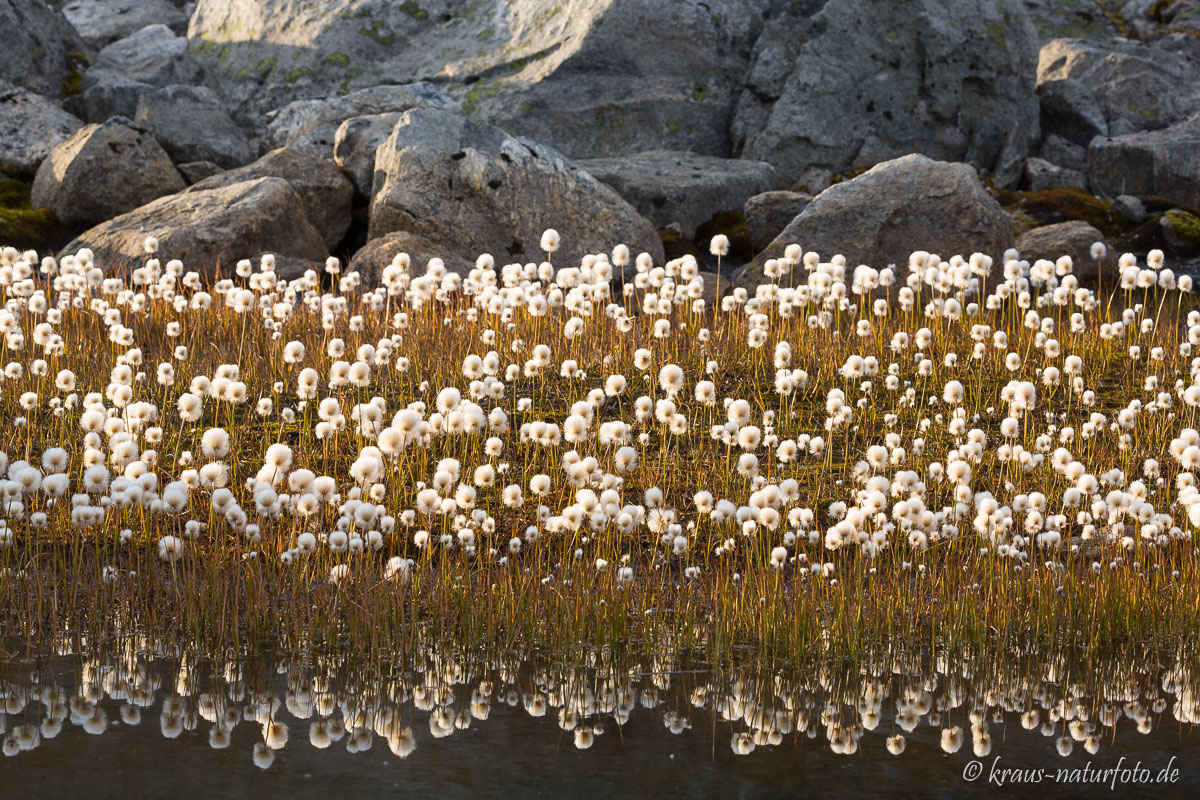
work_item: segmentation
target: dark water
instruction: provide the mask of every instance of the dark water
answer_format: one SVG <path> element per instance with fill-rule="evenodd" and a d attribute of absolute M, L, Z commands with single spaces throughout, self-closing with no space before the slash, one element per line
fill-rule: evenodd
<path fill-rule="evenodd" d="M 4 758 L 0 759 L 0 797 L 74 798 L 609 797 L 957 797 L 979 795 L 1049 797 L 1200 797 L 1200 738 L 1192 723 L 1200 718 L 1200 665 L 1187 657 L 1079 662 L 1042 655 L 901 657 L 785 665 L 749 663 L 710 667 L 681 658 L 592 655 L 572 661 L 512 651 L 488 656 L 429 650 L 383 667 L 355 660 L 209 659 L 144 645 L 102 655 L 71 654 L 7 663 L 2 672 Z M 996 785 L 1004 769 L 1021 769 L 1031 783 Z M 1102 769 L 1139 764 L 1146 770 L 1103 777 Z M 904 735 L 903 753 L 889 753 L 888 737 Z M 961 741 L 943 731 L 961 729 Z"/>

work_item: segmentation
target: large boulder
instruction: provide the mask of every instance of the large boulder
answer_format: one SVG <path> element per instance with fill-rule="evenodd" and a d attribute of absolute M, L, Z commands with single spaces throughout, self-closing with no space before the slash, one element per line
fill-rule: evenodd
<path fill-rule="evenodd" d="M 749 198 L 745 203 L 743 209 L 750 241 L 754 252 L 760 251 L 765 247 L 794 219 L 805 209 L 812 200 L 812 195 L 801 192 L 779 190 L 765 192 Z"/>
<path fill-rule="evenodd" d="M 178 32 L 186 31 L 188 16 L 185 12 L 166 0 L 70 0 L 61 6 L 63 14 L 89 45 L 102 47 L 152 24 L 163 24 Z"/>
<path fill-rule="evenodd" d="M 88 48 L 62 12 L 49 6 L 42 0 L 0 0 L 0 36 L 4 57 L 0 61 L 0 81 L 7 81 L 40 94 L 57 97 L 70 86 L 87 58 Z"/>
<path fill-rule="evenodd" d="M 1118 137 L 1093 139 L 1088 151 L 1088 176 L 1093 193 L 1111 196 L 1126 195 L 1158 195 L 1183 205 L 1200 206 L 1200 111 L 1188 119 L 1159 131 L 1140 132 Z"/>
<path fill-rule="evenodd" d="M 1096 136 L 1106 136 L 1110 132 L 1104 112 L 1092 91 L 1078 80 L 1064 78 L 1042 81 L 1038 86 L 1043 131 L 1052 135 L 1056 134 L 1084 147 Z"/>
<path fill-rule="evenodd" d="M 1056 261 L 1063 256 L 1071 256 L 1074 266 L 1074 274 L 1083 282 L 1094 287 L 1102 273 L 1110 283 L 1115 275 L 1118 255 L 1106 245 L 1104 256 L 1098 261 L 1092 257 L 1091 248 L 1095 242 L 1105 243 L 1105 238 L 1101 231 L 1084 221 L 1075 220 L 1036 228 L 1020 235 L 1014 245 L 1021 257 L 1031 263 L 1041 259 Z"/>
<path fill-rule="evenodd" d="M 119 73 L 132 80 L 160 87 L 176 84 L 198 84 L 205 80 L 207 73 L 204 67 L 187 53 L 187 38 L 176 34 L 164 24 L 150 24 L 104 47 L 97 55 L 92 64 L 92 69 L 107 70 Z"/>
<path fill-rule="evenodd" d="M 189 186 L 225 171 L 218 165 L 209 161 L 198 161 L 194 162 L 184 162 L 177 165 L 178 169 Z"/>
<path fill-rule="evenodd" d="M 225 112 L 220 98 L 210 89 L 194 86 L 172 85 L 143 95 L 139 99 L 134 119 L 135 123 L 150 130 L 176 162 L 211 161 L 225 168 L 230 168 L 246 164 L 255 157 L 255 150 L 241 130 Z"/>
<path fill-rule="evenodd" d="M 1043 142 L 1039 152 L 1039 157 L 1051 163 L 1063 168 L 1085 173 L 1087 169 L 1087 148 L 1056 134 L 1049 134 Z"/>
<path fill-rule="evenodd" d="M 876 268 L 899 265 L 902 276 L 910 254 L 921 249 L 937 253 L 944 258 L 981 252 L 997 258 L 1013 243 L 1013 220 L 984 189 L 974 169 L 967 164 L 939 162 L 920 155 L 912 155 L 880 164 L 856 178 L 834 185 L 817 196 L 734 280 L 738 286 L 752 287 L 767 281 L 763 268 L 767 259 L 781 258 L 788 244 L 796 243 L 827 258 L 842 253 L 850 266 L 866 264 Z"/>
<path fill-rule="evenodd" d="M 773 0 L 515 0 L 504 2 L 342 0 L 314 3 L 297 0 L 199 0 L 189 28 L 192 50 L 220 76 L 224 92 L 233 99 L 238 119 L 255 117 L 291 101 L 351 91 L 382 83 L 436 76 L 469 113 L 518 134 L 541 140 L 575 158 L 625 154 L 664 147 L 729 156 L 729 124 L 752 43 Z"/>
<path fill-rule="evenodd" d="M 1038 38 L 1020 0 L 911 0 L 905 3 L 881 3 L 876 0 L 844 0 L 827 3 L 809 19 L 793 6 L 763 29 L 738 106 L 733 127 L 736 153 L 769 162 L 802 187 L 823 188 L 831 176 L 916 151 L 943 160 L 964 161 L 995 174 L 1000 184 L 1016 185 L 1024 158 L 1039 139 L 1037 100 L 1034 93 Z"/>
<path fill-rule="evenodd" d="M 163 149 L 149 133 L 134 128 L 129 120 L 117 117 L 102 124 L 86 125 L 54 149 L 42 163 L 33 182 L 31 200 L 34 208 L 49 207 L 64 225 L 76 227 L 91 226 L 146 204 L 162 196 L 184 190 L 184 181 Z"/>
<path fill-rule="evenodd" d="M 1135 130 L 1159 129 L 1184 119 L 1200 109 L 1200 83 L 1195 79 L 1200 72 L 1200 62 L 1185 53 L 1171 50 L 1157 44 L 1116 39 L 1110 40 L 1057 39 L 1044 45 L 1039 53 L 1037 74 L 1039 90 L 1048 83 L 1070 79 L 1091 94 L 1090 98 L 1079 102 L 1097 104 L 1110 129 L 1122 119 Z M 1085 145 L 1086 140 L 1068 136 Z M 1089 122 L 1086 128 L 1094 128 L 1094 122 Z M 1090 109 L 1085 116 L 1094 117 Z"/>
<path fill-rule="evenodd" d="M 230 275 L 237 261 L 244 258 L 255 260 L 265 253 L 275 254 L 277 274 L 286 279 L 297 277 L 310 267 L 319 267 L 329 255 L 317 230 L 308 221 L 299 194 L 282 178 L 267 177 L 204 191 L 182 193 L 163 197 L 84 232 L 63 250 L 72 253 L 85 246 L 93 249 L 97 263 L 109 272 L 139 264 L 144 258 L 144 239 L 154 235 L 159 241 L 160 258 L 180 258 L 187 268 L 211 275 Z"/>
<path fill-rule="evenodd" d="M 389 136 L 402 115 L 402 111 L 351 117 L 343 121 L 335 133 L 333 153 L 335 163 L 344 170 L 360 195 L 370 197 L 374 175 L 375 154 L 377 149 Z"/>
<path fill-rule="evenodd" d="M 386 142 L 378 148 L 369 225 L 371 239 L 396 231 L 412 232 L 469 258 L 488 251 L 500 259 L 541 260 L 540 241 L 544 229 L 554 228 L 561 234 L 561 246 L 552 259 L 560 265 L 574 265 L 585 253 L 607 252 L 620 242 L 629 246 L 634 254 L 644 250 L 661 263 L 664 251 L 653 226 L 615 192 L 551 148 L 449 111 L 420 108 L 406 111 Z"/>
<path fill-rule="evenodd" d="M 1039 158 L 1033 157 L 1026 160 L 1024 168 L 1023 186 L 1026 190 L 1037 192 L 1049 189 L 1066 188 L 1087 189 L 1087 179 L 1083 172 L 1061 167 L 1049 161 Z"/>
<path fill-rule="evenodd" d="M 63 108 L 88 123 L 101 123 L 115 116 L 130 118 L 135 117 L 138 101 L 142 95 L 155 90 L 155 86 L 126 76 L 122 73 L 109 68 L 94 68 L 87 71 L 81 80 L 81 92 L 64 99 Z"/>
<path fill-rule="evenodd" d="M 6 83 L 0 83 L 0 170 L 12 177 L 25 179 L 33 177 L 39 165 L 49 154 L 52 149 L 75 133 L 84 124 L 80 120 L 40 95 Z"/>
<path fill-rule="evenodd" d="M 397 254 L 406 253 L 410 258 L 409 274 L 419 275 L 424 273 L 430 259 L 441 258 L 448 271 L 465 276 L 474 267 L 474 262 L 463 255 L 448 250 L 434 242 L 417 235 L 402 231 L 398 231 L 370 240 L 352 256 L 348 269 L 360 272 L 364 286 L 371 288 L 379 285 L 383 269 L 390 265 Z"/>
<path fill-rule="evenodd" d="M 298 194 L 308 219 L 321 235 L 326 246 L 331 249 L 340 242 L 350 225 L 353 188 L 346 176 L 333 164 L 304 152 L 287 148 L 279 148 L 242 167 L 220 172 L 197 182 L 187 189 L 188 192 L 205 191 L 263 177 L 276 177 L 285 179 Z"/>
<path fill-rule="evenodd" d="M 685 238 L 693 239 L 699 227 L 720 213 L 741 210 L 749 197 L 776 188 L 777 178 L 774 168 L 765 162 L 737 159 L 727 159 L 681 151 L 649 151 L 631 156 L 578 160 L 577 165 L 611 187 L 659 229 L 678 222 Z"/>
<path fill-rule="evenodd" d="M 397 114 L 415 107 L 457 109 L 458 105 L 438 86 L 427 82 L 417 82 L 407 84 L 374 86 L 345 95 L 294 101 L 267 114 L 268 124 L 264 135 L 267 142 L 273 147 L 287 147 L 307 152 L 325 159 L 335 160 L 336 134 L 344 121 L 353 117 Z M 369 195 L 369 179 L 363 193 Z M 390 134 L 390 126 L 383 138 Z M 370 159 L 373 165 L 373 150 Z"/>

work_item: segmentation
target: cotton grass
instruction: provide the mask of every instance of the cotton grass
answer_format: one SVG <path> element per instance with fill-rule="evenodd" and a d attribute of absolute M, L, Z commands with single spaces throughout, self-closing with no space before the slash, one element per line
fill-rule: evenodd
<path fill-rule="evenodd" d="M 132 282 L 80 251 L 19 282 L 0 269 L 6 346 L 0 432 L 1 601 L 6 625 L 52 628 L 70 617 L 98 620 L 117 591 L 129 612 L 228 635 L 247 626 L 295 636 L 307 626 L 396 637 L 417 619 L 525 630 L 677 635 L 701 623 L 712 640 L 799 648 L 817 639 L 851 644 L 914 625 L 948 636 L 1062 635 L 1092 643 L 1132 636 L 1169 642 L 1193 629 L 1198 614 L 1193 532 L 1200 522 L 1200 433 L 1199 310 L 1158 254 L 1142 267 L 1129 259 L 1111 296 L 1079 286 L 1068 261 L 1029 264 L 1016 253 L 949 258 L 915 252 L 905 270 L 859 268 L 794 247 L 773 269 L 775 281 L 712 298 L 707 277 L 688 256 L 660 266 L 639 255 L 625 281 L 613 266 L 630 258 L 621 248 L 570 264 L 478 262 L 464 275 L 395 258 L 372 287 L 339 265 L 328 289 L 315 269 L 285 281 L 265 263 L 210 282 L 178 261 L 147 260 Z M 967 730 L 947 744 L 984 748 L 988 740 Z M 5 250 L 0 262 L 44 265 L 34 255 Z M 549 258 L 560 242 L 549 230 L 541 243 Z"/>

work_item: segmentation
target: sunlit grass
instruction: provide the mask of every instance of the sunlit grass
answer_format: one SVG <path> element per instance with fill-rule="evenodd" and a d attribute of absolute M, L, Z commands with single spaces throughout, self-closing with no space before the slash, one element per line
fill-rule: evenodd
<path fill-rule="evenodd" d="M 386 649 L 412 641 L 417 623 L 488 643 L 671 641 L 720 653 L 738 644 L 796 655 L 814 648 L 856 654 L 884 640 L 1018 641 L 1100 646 L 1132 640 L 1170 648 L 1195 635 L 1200 604 L 1191 511 L 1200 516 L 1194 473 L 1200 466 L 1192 343 L 1200 341 L 1200 311 L 1157 254 L 1141 269 L 1129 260 L 1103 296 L 1076 285 L 1069 264 L 913 255 L 909 280 L 794 250 L 768 268 L 778 283 L 704 304 L 704 277 L 688 258 L 655 268 L 642 258 L 622 291 L 623 249 L 562 269 L 548 263 L 497 267 L 484 257 L 468 277 L 394 261 L 376 289 L 331 265 L 285 283 L 265 264 L 214 282 L 153 257 L 133 274 L 105 278 L 86 252 L 54 261 L 6 250 L 0 272 L 8 359 L 0 396 L 3 485 L 0 626 L 32 640 L 63 628 L 99 630 L 117 622 L 222 646 L 277 640 L 300 646 L 349 642 Z"/>

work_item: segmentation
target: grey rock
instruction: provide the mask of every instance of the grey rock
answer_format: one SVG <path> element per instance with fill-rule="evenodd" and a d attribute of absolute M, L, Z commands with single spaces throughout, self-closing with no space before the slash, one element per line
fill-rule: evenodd
<path fill-rule="evenodd" d="M 1116 274 L 1117 255 L 1106 243 L 1106 253 L 1099 262 L 1091 256 L 1091 247 L 1096 242 L 1105 242 L 1105 237 L 1100 231 L 1084 221 L 1075 220 L 1033 229 L 1021 235 L 1014 245 L 1021 257 L 1031 263 L 1043 259 L 1056 262 L 1062 256 L 1071 256 L 1074 266 L 1073 273 L 1086 285 L 1095 286 L 1102 273 L 1106 282 L 1115 287 L 1112 281 Z"/>
<path fill-rule="evenodd" d="M 63 225 L 87 228 L 184 188 L 183 180 L 165 152 L 149 133 L 134 128 L 129 120 L 117 117 L 102 124 L 86 125 L 52 151 L 42 163 L 33 182 L 31 200 L 34 208 L 49 207 Z"/>
<path fill-rule="evenodd" d="M 0 82 L 9 82 L 37 93 L 58 98 L 72 75 L 76 73 L 90 54 L 88 47 L 62 13 L 41 0 L 0 0 L 0 42 L 4 55 L 0 62 Z"/>
<path fill-rule="evenodd" d="M 693 239 L 698 228 L 721 212 L 740 211 L 751 196 L 776 188 L 777 178 L 774 168 L 765 162 L 707 156 L 688 152 L 659 150 L 645 152 L 629 156 L 582 160 L 575 162 L 579 167 L 610 186 L 643 216 L 659 228 L 678 221 L 685 239 Z"/>
<path fill-rule="evenodd" d="M 1098 138 L 1092 141 L 1088 153 L 1090 186 L 1094 194 L 1112 196 L 1125 194 L 1143 196 L 1158 195 L 1183 205 L 1200 206 L 1200 112 L 1188 119 L 1161 131 L 1141 132 L 1113 138 Z"/>
<path fill-rule="evenodd" d="M 1105 0 L 1100 3 L 1092 2 L 1075 2 L 1071 0 L 1023 0 L 1034 26 L 1043 42 L 1058 38 L 1070 37 L 1087 38 L 1111 38 L 1117 34 L 1115 27 L 1101 7 Z"/>
<path fill-rule="evenodd" d="M 120 73 L 129 79 L 161 87 L 177 84 L 199 84 L 204 82 L 207 72 L 201 64 L 190 56 L 187 51 L 188 41 L 185 37 L 177 35 L 164 24 L 150 24 L 104 47 L 93 60 L 92 68 L 109 70 Z"/>
<path fill-rule="evenodd" d="M 966 0 L 949 4 L 940 0 L 915 0 L 905 3 L 880 3 L 873 0 L 846 0 L 828 3 L 809 20 L 788 13 L 770 22 L 758 42 L 734 120 L 735 154 L 768 161 L 791 180 L 814 186 L 808 178 L 865 167 L 915 151 L 940 159 L 969 162 L 981 170 L 995 173 L 1002 184 L 1011 185 L 1020 179 L 1021 164 L 1039 137 L 1037 104 L 1034 92 L 1038 37 L 1020 0 Z"/>
<path fill-rule="evenodd" d="M 63 14 L 89 45 L 102 47 L 152 24 L 162 24 L 179 33 L 186 32 L 188 14 L 165 0 L 70 0 L 62 6 Z"/>
<path fill-rule="evenodd" d="M 1046 132 L 1060 135 L 1077 144 L 1085 146 L 1096 136 L 1108 136 L 1108 125 L 1103 111 L 1091 90 L 1080 82 L 1069 78 L 1042 81 L 1037 88 L 1040 104 L 1042 129 Z"/>
<path fill-rule="evenodd" d="M 1140 130 L 1136 125 L 1125 118 L 1118 118 L 1109 126 L 1109 136 L 1115 137 L 1124 136 L 1136 133 Z"/>
<path fill-rule="evenodd" d="M 760 30 L 771 23 L 763 19 L 773 3 L 769 0 L 626 0 L 574 2 L 560 34 L 564 41 L 544 63 L 530 62 L 515 78 L 525 85 L 515 92 L 502 91 L 488 98 L 486 88 L 477 104 L 480 116 L 505 129 L 546 143 L 575 159 L 625 155 L 656 149 L 681 150 L 722 157 L 734 155 L 730 128 L 754 42 Z M 547 2 L 518 1 L 530 18 L 545 11 Z M 458 93 L 467 108 L 468 87 Z"/>
<path fill-rule="evenodd" d="M 1149 219 L 1150 215 L 1145 206 L 1139 198 L 1129 195 L 1120 195 L 1113 200 L 1113 209 L 1115 213 L 1132 223 L 1139 224 Z"/>
<path fill-rule="evenodd" d="M 360 195 L 370 197 L 373 182 L 376 148 L 386 140 L 401 117 L 401 112 L 386 113 L 352 117 L 342 122 L 335 135 L 333 152 L 335 163 L 346 172 Z"/>
<path fill-rule="evenodd" d="M 182 193 L 166 196 L 87 230 L 62 250 L 71 254 L 83 247 L 92 248 L 96 263 L 108 272 L 144 261 L 144 239 L 154 235 L 159 241 L 159 259 L 181 258 L 186 268 L 212 277 L 219 266 L 223 275 L 228 275 L 237 261 L 246 258 L 257 261 L 266 252 L 276 257 L 276 271 L 281 278 L 293 279 L 309 268 L 319 268 L 329 255 L 319 234 L 307 220 L 300 197 L 284 179 L 267 177 L 204 191 Z"/>
<path fill-rule="evenodd" d="M 1172 0 L 1160 11 L 1163 22 L 1174 29 L 1181 29 L 1187 31 L 1200 32 L 1200 3 L 1195 0 Z"/>
<path fill-rule="evenodd" d="M 267 114 L 268 123 L 265 135 L 267 142 L 273 147 L 287 147 L 307 152 L 322 158 L 333 160 L 337 132 L 343 121 L 353 117 L 397 113 L 416 107 L 440 108 L 451 110 L 459 107 L 440 87 L 426 81 L 407 84 L 374 86 L 347 95 L 296 101 Z M 365 194 L 369 194 L 369 183 Z"/>
<path fill-rule="evenodd" d="M 286 180 L 298 194 L 307 217 L 320 234 L 326 246 L 331 249 L 342 239 L 350 225 L 353 188 L 346 176 L 333 164 L 306 153 L 288 148 L 279 148 L 244 166 L 215 174 L 200 181 L 188 188 L 187 192 L 205 191 L 263 177 L 277 177 Z"/>
<path fill-rule="evenodd" d="M 1044 159 L 1060 167 L 1081 172 L 1087 172 L 1087 150 L 1086 146 L 1079 145 L 1055 134 L 1050 134 L 1043 143 L 1039 153 L 1040 158 Z"/>
<path fill-rule="evenodd" d="M 1041 158 L 1030 158 L 1025 161 L 1024 174 L 1024 187 L 1031 191 L 1039 191 L 1058 188 L 1072 188 L 1087 189 L 1087 178 L 1082 172 L 1063 168 Z"/>
<path fill-rule="evenodd" d="M 754 196 L 748 199 L 744 205 L 744 212 L 752 247 L 756 253 L 764 248 L 806 208 L 812 199 L 812 195 L 803 192 L 783 191 L 769 191 Z"/>
<path fill-rule="evenodd" d="M 134 120 L 137 124 L 150 130 L 176 162 L 207 160 L 228 168 L 244 165 L 255 157 L 255 152 L 243 132 L 225 112 L 220 98 L 211 90 L 204 87 L 173 85 L 142 95 L 139 99 Z"/>
<path fill-rule="evenodd" d="M 89 123 L 101 123 L 115 116 L 131 118 L 136 114 L 137 102 L 142 95 L 156 89 L 153 85 L 127 77 L 122 73 L 106 68 L 92 68 L 84 75 L 81 86 L 81 92 L 66 99 L 63 103 L 64 108 Z"/>
<path fill-rule="evenodd" d="M 419 3 L 342 0 L 305 4 L 289 0 L 200 0 L 189 27 L 192 48 L 219 77 L 240 121 L 293 101 L 359 89 L 376 84 L 436 76 L 472 116 L 546 143 L 575 158 L 620 155 L 666 147 L 723 156 L 730 155 L 729 124 L 751 46 L 772 0 L 578 0 L 567 3 L 527 0 L 467 4 L 458 0 L 423 0 Z"/>
<path fill-rule="evenodd" d="M 781 258 L 788 244 L 798 243 L 806 250 L 816 250 L 825 259 L 842 253 L 850 265 L 866 264 L 879 269 L 893 264 L 898 266 L 897 284 L 903 284 L 908 258 L 916 250 L 929 250 L 947 258 L 981 252 L 998 259 L 1013 242 L 1013 220 L 986 191 L 974 169 L 967 164 L 940 162 L 916 154 L 880 164 L 854 179 L 839 183 L 821 193 L 749 264 L 735 278 L 736 285 L 751 288 L 768 281 L 762 268 L 768 259 Z M 790 280 L 803 280 L 794 273 Z"/>
<path fill-rule="evenodd" d="M 1200 70 L 1200 61 L 1185 53 L 1172 51 L 1157 44 L 1116 39 L 1105 41 L 1074 39 L 1058 39 L 1045 44 L 1038 55 L 1038 87 L 1049 82 L 1070 79 L 1089 89 L 1101 109 L 1112 135 L 1119 133 L 1112 127 L 1122 119 L 1138 130 L 1159 129 L 1182 120 L 1200 108 L 1200 83 L 1194 79 Z"/>
<path fill-rule="evenodd" d="M 1120 8 L 1121 14 L 1129 24 L 1144 23 L 1149 36 L 1161 35 L 1165 31 L 1200 31 L 1200 2 L 1194 0 L 1131 0 Z"/>
<path fill-rule="evenodd" d="M 49 154 L 53 148 L 68 138 L 83 125 L 81 121 L 42 96 L 10 84 L 0 83 L 0 170 L 15 178 L 27 179 L 32 178 L 39 165 Z"/>
<path fill-rule="evenodd" d="M 182 175 L 186 183 L 190 186 L 224 171 L 222 167 L 210 161 L 198 161 L 194 162 L 185 162 L 177 165 L 179 171 Z"/>
<path fill-rule="evenodd" d="M 467 276 L 475 263 L 463 254 L 453 252 L 438 244 L 418 235 L 401 231 L 397 231 L 370 240 L 352 256 L 348 269 L 360 272 L 364 287 L 374 288 L 379 285 L 383 269 L 392 263 L 394 257 L 401 253 L 407 253 L 410 259 L 409 273 L 414 276 L 424 274 L 430 259 L 441 258 L 448 271 Z"/>
<path fill-rule="evenodd" d="M 386 142 L 378 148 L 369 223 L 370 239 L 400 230 L 414 233 L 468 257 L 488 252 L 502 259 L 544 259 L 539 247 L 543 230 L 553 227 L 561 234 L 561 246 L 552 259 L 560 265 L 575 265 L 586 253 L 607 252 L 620 242 L 629 246 L 634 255 L 643 250 L 661 263 L 664 251 L 653 226 L 612 190 L 551 148 L 446 110 L 419 108 L 406 111 Z"/>

